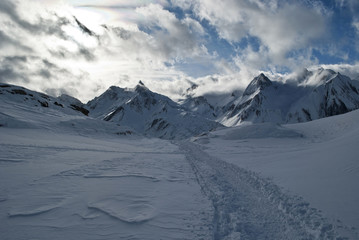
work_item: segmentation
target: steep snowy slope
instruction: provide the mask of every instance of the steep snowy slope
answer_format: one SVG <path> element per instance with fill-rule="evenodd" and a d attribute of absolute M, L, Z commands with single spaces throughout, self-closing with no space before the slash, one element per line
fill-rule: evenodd
<path fill-rule="evenodd" d="M 211 119 L 213 120 L 217 118 L 216 110 L 215 107 L 208 103 L 207 99 L 202 96 L 198 96 L 200 97 L 188 97 L 184 100 L 180 100 L 179 103 L 182 107 L 191 112 L 206 118 Z"/>
<path fill-rule="evenodd" d="M 242 96 L 226 107 L 228 111 L 218 120 L 228 126 L 235 126 L 245 121 L 256 122 L 270 122 L 279 123 L 284 121 L 286 113 L 288 110 L 292 102 L 295 101 L 303 95 L 306 89 L 290 84 L 285 84 L 278 82 L 273 82 L 267 78 L 264 74 L 262 74 L 252 80 L 245 90 Z"/>
<path fill-rule="evenodd" d="M 359 82 L 352 80 L 345 76 L 330 70 L 318 69 L 320 70 L 312 72 L 306 71 L 296 79 L 285 82 L 275 82 L 270 80 L 263 74 L 253 79 L 244 92 L 238 99 L 228 104 L 224 107 L 225 111 L 222 116 L 219 116 L 218 121 L 227 126 L 235 126 L 245 121 L 254 122 L 292 123 L 309 121 L 321 118 L 345 113 L 353 110 L 359 108 Z"/>
<path fill-rule="evenodd" d="M 231 93 L 217 93 L 215 92 L 211 93 L 207 93 L 202 96 L 196 96 L 187 95 L 187 97 L 178 101 L 180 105 L 188 111 L 206 117 L 206 118 L 218 121 L 229 109 L 234 102 L 242 95 L 242 92 L 238 90 L 235 90 Z"/>
<path fill-rule="evenodd" d="M 337 73 L 320 85 L 316 87 L 296 102 L 291 108 L 287 116 L 287 122 L 300 122 L 332 116 L 345 113 L 359 108 L 359 82 L 351 80 L 351 79 L 339 73 Z"/>
<path fill-rule="evenodd" d="M 167 97 L 151 91 L 140 82 L 134 89 L 124 89 L 117 87 L 112 87 L 103 94 L 88 103 L 87 106 L 90 110 L 90 116 L 123 125 L 131 127 L 137 131 L 137 132 L 166 139 L 182 139 L 209 131 L 219 126 L 219 124 L 204 117 L 190 112 Z"/>

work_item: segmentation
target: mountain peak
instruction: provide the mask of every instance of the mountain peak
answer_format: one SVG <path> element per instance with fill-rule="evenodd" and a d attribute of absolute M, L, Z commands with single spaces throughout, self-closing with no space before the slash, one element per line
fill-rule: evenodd
<path fill-rule="evenodd" d="M 272 83 L 272 81 L 262 73 L 261 74 L 253 79 L 247 87 L 243 94 L 244 95 L 250 95 L 257 91 L 258 90 L 262 90 L 268 86 L 270 86 Z"/>
<path fill-rule="evenodd" d="M 260 75 L 253 79 L 256 80 L 258 83 L 263 84 L 271 84 L 271 82 L 265 74 L 261 73 Z"/>
<path fill-rule="evenodd" d="M 140 80 L 134 89 L 134 91 L 139 92 L 145 92 L 150 91 L 141 80 Z"/>

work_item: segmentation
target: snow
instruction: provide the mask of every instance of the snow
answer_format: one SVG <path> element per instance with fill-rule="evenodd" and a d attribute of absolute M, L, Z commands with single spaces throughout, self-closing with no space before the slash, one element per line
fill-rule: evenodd
<path fill-rule="evenodd" d="M 209 239 L 211 234 L 211 206 L 209 200 L 202 194 L 189 165 L 176 146 L 168 142 L 155 139 L 138 138 L 134 139 L 112 137 L 82 136 L 75 134 L 51 132 L 47 130 L 1 128 L 0 150 L 1 154 L 0 165 L 0 221 L 0 239 L 202 239 Z"/>
<path fill-rule="evenodd" d="M 88 103 L 86 107 L 90 109 L 90 116 L 103 120 L 116 123 L 122 126 L 127 126 L 132 128 L 138 132 L 150 136 L 159 137 L 165 139 L 184 139 L 213 129 L 221 125 L 214 121 L 207 119 L 206 116 L 199 115 L 210 109 L 210 105 L 204 100 L 206 105 L 204 111 L 196 113 L 184 108 L 167 97 L 153 92 L 141 83 L 132 89 L 124 89 L 117 87 L 111 87 L 104 93 Z"/>
<path fill-rule="evenodd" d="M 359 193 L 357 185 L 359 181 L 358 141 L 359 137 L 359 110 L 342 115 L 304 123 L 281 125 L 274 122 L 258 123 L 242 121 L 239 127 L 227 128 L 217 125 L 217 131 L 208 132 L 207 120 L 182 109 L 175 103 L 156 95 L 143 86 L 138 86 L 138 90 L 111 87 L 106 94 L 87 105 L 98 109 L 88 117 L 71 107 L 71 103 L 82 104 L 71 97 L 54 98 L 14 86 L 1 85 L 0 91 L 0 235 L 1 239 L 216 239 L 359 239 Z M 114 121 L 103 121 L 102 117 L 115 109 L 121 103 L 129 111 L 140 109 L 138 117 L 150 117 L 154 128 L 146 132 L 147 136 L 136 127 L 136 119 L 128 115 L 134 123 L 130 126 Z M 171 122 L 173 130 L 167 133 L 182 139 L 170 141 L 152 137 L 159 134 L 155 130 L 165 121 Z M 147 98 L 168 106 L 168 112 L 159 114 L 155 105 L 146 107 Z M 194 136 L 201 131 L 205 132 L 190 139 L 183 139 L 189 135 Z M 44 99 L 48 102 L 46 107 L 38 102 Z M 174 104 L 172 110 L 168 104 Z"/>
<path fill-rule="evenodd" d="M 203 195 L 190 166 L 178 147 L 169 142 L 155 138 L 145 138 L 128 127 L 88 117 L 70 109 L 37 106 L 22 99 L 25 95 L 4 95 L 0 95 L 0 209 L 0 239 L 185 239 L 210 239 L 213 214 L 211 202 Z"/>
<path fill-rule="evenodd" d="M 357 110 L 346 114 L 305 123 L 280 126 L 272 124 L 249 124 L 234 128 L 218 130 L 200 138 L 193 138 L 195 142 L 203 144 L 207 153 L 212 156 L 245 169 L 260 173 L 261 177 L 272 179 L 275 184 L 282 187 L 285 191 L 289 191 L 291 195 L 301 196 L 315 208 L 321 210 L 327 218 L 340 221 L 345 225 L 359 228 L 359 194 L 358 190 L 359 174 L 359 163 L 358 158 L 359 150 L 357 146 L 359 139 L 359 111 Z"/>
<path fill-rule="evenodd" d="M 263 74 L 253 79 L 242 94 L 221 107 L 216 109 L 216 120 L 224 125 L 229 127 L 241 125 L 245 121 L 260 123 L 264 122 L 285 123 L 291 123 L 304 122 L 345 113 L 359 108 L 359 86 L 358 82 L 331 70 L 320 69 L 315 71 L 304 71 L 302 75 L 295 78 L 283 82 L 271 81 Z M 221 103 L 221 97 L 217 100 Z"/>
<path fill-rule="evenodd" d="M 186 152 L 186 156 L 197 176 L 197 180 L 201 186 L 205 194 L 211 199 L 214 209 L 213 227 L 214 233 L 213 239 L 327 239 L 339 239 L 343 236 L 354 238 L 358 236 L 345 226 L 336 226 L 326 220 L 317 209 L 311 208 L 308 203 L 299 198 L 284 194 L 276 185 L 260 177 L 255 173 L 242 168 L 212 156 L 202 151 L 200 147 L 189 143 L 185 142 L 180 144 L 181 148 Z M 345 235 L 337 234 L 340 230 Z"/>

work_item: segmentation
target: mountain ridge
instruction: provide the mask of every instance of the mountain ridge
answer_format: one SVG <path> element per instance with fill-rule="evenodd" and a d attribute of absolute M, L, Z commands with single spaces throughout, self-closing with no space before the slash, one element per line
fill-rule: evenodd
<path fill-rule="evenodd" d="M 63 95 L 57 98 L 21 87 L 4 83 L 0 84 L 0 96 L 6 103 L 13 102 L 21 103 L 39 109 L 49 108 L 69 114 L 81 114 L 98 120 L 115 123 L 120 126 L 129 127 L 139 134 L 167 139 L 182 139 L 197 135 L 224 126 L 237 126 L 245 122 L 259 123 L 268 122 L 279 124 L 303 122 L 345 113 L 359 108 L 359 82 L 339 73 L 326 69 L 319 69 L 313 72 L 306 69 L 295 80 L 281 81 L 272 81 L 265 74 L 261 73 L 251 81 L 243 92 L 234 90 L 229 94 L 196 96 L 195 92 L 200 86 L 196 85 L 190 89 L 191 94 L 183 95 L 186 97 L 176 102 L 164 95 L 153 92 L 141 81 L 133 88 L 123 88 L 116 86 L 109 87 L 105 92 L 84 104 L 77 99 L 67 95 Z"/>

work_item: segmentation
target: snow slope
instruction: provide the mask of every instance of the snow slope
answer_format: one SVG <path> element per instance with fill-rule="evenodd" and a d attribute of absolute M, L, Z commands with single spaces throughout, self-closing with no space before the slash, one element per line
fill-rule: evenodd
<path fill-rule="evenodd" d="M 359 172 L 359 163 L 358 158 L 359 152 L 357 144 L 359 140 L 359 110 L 345 114 L 304 123 L 284 125 L 268 124 L 247 124 L 234 128 L 219 130 L 198 138 L 194 138 L 195 142 L 203 144 L 207 154 L 239 167 L 260 173 L 260 177 L 270 177 L 274 183 L 292 194 L 301 196 L 315 208 L 322 211 L 323 215 L 335 222 L 338 218 L 336 223 L 359 228 L 359 196 L 358 192 Z"/>

